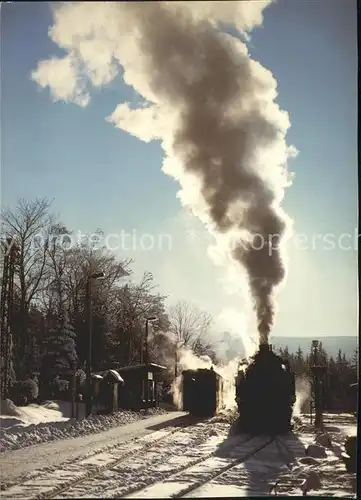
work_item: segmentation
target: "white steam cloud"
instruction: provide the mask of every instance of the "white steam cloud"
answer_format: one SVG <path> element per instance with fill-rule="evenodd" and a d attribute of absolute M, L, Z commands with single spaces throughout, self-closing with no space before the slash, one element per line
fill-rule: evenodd
<path fill-rule="evenodd" d="M 49 31 L 50 38 L 68 53 L 63 59 L 52 59 L 40 62 L 32 77 L 42 88 L 49 87 L 53 99 L 68 101 L 84 106 L 90 102 L 90 88 L 106 85 L 122 70 L 124 82 L 132 87 L 146 101 L 136 109 L 128 103 L 121 103 L 106 120 L 144 141 L 160 140 L 165 153 L 162 170 L 180 183 L 179 199 L 205 224 L 216 240 L 217 251 L 225 256 L 232 270 L 241 265 L 246 269 L 251 294 L 256 311 L 260 342 L 266 342 L 274 321 L 275 310 L 274 293 L 284 279 L 286 271 L 282 245 L 290 228 L 290 220 L 281 208 L 285 188 L 291 184 L 286 165 L 288 158 L 296 154 L 295 148 L 287 146 L 285 137 L 290 124 L 288 116 L 275 102 L 277 95 L 275 79 L 269 71 L 250 58 L 246 45 L 239 38 L 222 31 L 222 27 L 231 24 L 246 40 L 248 31 L 263 22 L 262 12 L 271 2 L 267 0 L 254 2 L 167 2 L 79 3 L 55 4 L 53 25 Z"/>
<path fill-rule="evenodd" d="M 222 341 L 216 345 L 218 357 L 225 362 L 240 358 L 241 356 L 241 347 L 243 347 L 245 357 L 249 358 L 254 355 L 258 348 L 258 345 L 254 338 L 249 334 L 247 327 L 248 323 L 246 315 L 244 312 L 240 312 L 232 308 L 224 308 L 217 318 L 216 323 L 219 331 L 225 331 L 224 337 Z"/>
<path fill-rule="evenodd" d="M 293 416 L 298 416 L 302 413 L 310 409 L 305 407 L 308 405 L 311 397 L 312 389 L 310 378 L 305 375 L 300 375 L 295 378 L 296 399 L 295 404 L 293 410 Z"/>

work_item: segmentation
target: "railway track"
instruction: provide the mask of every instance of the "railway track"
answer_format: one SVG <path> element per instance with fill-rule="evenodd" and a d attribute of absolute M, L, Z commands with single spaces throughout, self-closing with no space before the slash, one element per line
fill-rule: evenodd
<path fill-rule="evenodd" d="M 163 428 L 136 440 L 130 450 L 129 443 L 126 443 L 102 450 L 98 452 L 86 457 L 75 464 L 70 465 L 60 468 L 54 479 L 54 472 L 40 474 L 39 472 L 33 479 L 23 481 L 19 484 L 9 487 L 1 492 L 1 500 L 13 499 L 34 500 L 46 500 L 56 498 L 63 493 L 71 489 L 75 486 L 83 483 L 92 477 L 116 466 L 130 459 L 135 459 L 140 456 L 145 454 L 153 447 L 157 447 L 173 435 L 183 431 L 189 427 L 194 426 L 198 421 L 191 417 L 186 418 L 181 422 L 172 427 L 172 422 L 165 424 Z M 77 468 L 85 465 L 85 469 L 78 475 Z"/>
<path fill-rule="evenodd" d="M 134 489 L 131 493 L 116 498 L 157 498 L 166 496 L 172 498 L 199 498 L 203 496 L 212 497 L 217 488 L 221 487 L 221 496 L 228 496 L 224 492 L 223 485 L 216 484 L 223 481 L 228 488 L 230 484 L 237 490 L 239 481 L 239 476 L 237 469 L 244 465 L 245 462 L 252 458 L 256 458 L 258 454 L 274 443 L 277 449 L 276 453 L 283 461 L 277 465 L 270 468 L 274 474 L 279 472 L 279 466 L 284 465 L 290 469 L 290 464 L 295 458 L 294 454 L 287 445 L 280 437 L 270 436 L 265 436 L 261 437 L 248 437 L 240 442 L 233 450 L 229 451 L 224 455 L 230 455 L 229 459 L 222 459 L 222 452 L 217 459 L 217 452 L 193 465 L 189 467 L 186 467 L 161 482 L 139 490 Z M 233 472 L 235 477 L 228 477 L 228 482 L 226 475 Z M 202 495 L 204 487 L 208 487 L 208 490 Z M 188 481 L 188 485 L 184 486 L 184 481 Z M 232 459 L 232 454 L 238 457 Z M 245 478 L 245 484 L 247 484 L 247 478 Z M 286 459 L 286 463 L 282 462 Z M 269 488 L 267 485 L 267 492 Z"/>
<path fill-rule="evenodd" d="M 121 447 L 112 452 L 103 452 L 82 461 L 83 473 L 77 476 L 69 475 L 66 479 L 62 471 L 57 471 L 58 480 L 55 484 L 50 474 L 42 478 L 44 484 L 51 482 L 51 487 L 36 490 L 36 479 L 2 492 L 2 499 L 42 500 L 76 498 L 154 498 L 159 497 L 178 498 L 200 496 L 199 492 L 207 485 L 212 488 L 223 479 L 224 484 L 238 484 L 237 480 L 228 476 L 233 473 L 247 461 L 275 442 L 276 456 L 282 456 L 282 464 L 291 464 L 292 454 L 283 441 L 273 436 L 252 437 L 247 435 L 227 436 L 227 429 L 223 424 L 213 425 L 206 421 L 195 423 L 191 422 L 180 427 L 162 429 L 146 436 L 135 442 L 133 447 L 125 450 Z M 219 431 L 214 433 L 215 426 Z"/>
<path fill-rule="evenodd" d="M 162 496 L 160 490 L 169 483 L 176 482 L 177 477 L 187 473 L 188 471 L 200 466 L 205 463 L 215 455 L 216 451 L 212 449 L 211 453 L 207 453 L 200 457 L 189 461 L 191 463 L 186 463 L 175 472 L 171 472 L 163 477 L 160 482 L 154 482 L 144 488 L 135 487 L 128 489 L 126 493 L 122 495 L 116 495 L 117 498 L 152 498 Z M 253 439 L 252 437 L 247 437 L 239 442 L 237 446 L 241 446 L 245 445 Z M 230 444 L 224 448 L 232 449 L 232 445 Z"/>
<path fill-rule="evenodd" d="M 232 469 L 233 469 L 243 463 L 248 459 L 255 455 L 259 452 L 264 449 L 272 443 L 275 439 L 273 436 L 272 438 L 268 438 L 261 444 L 256 444 L 251 451 L 246 452 L 245 454 L 231 463 L 227 465 L 221 470 L 214 473 L 211 478 L 203 479 L 202 481 L 195 484 L 191 485 L 184 490 L 179 493 L 172 496 L 172 498 L 178 498 L 189 497 L 191 493 L 193 498 L 197 498 L 197 492 L 204 486 L 218 479 Z"/>
<path fill-rule="evenodd" d="M 158 479 L 165 479 L 176 471 L 180 471 L 192 464 L 202 461 L 210 455 L 208 451 L 209 445 L 213 449 L 226 439 L 226 433 L 215 436 L 213 427 L 207 421 L 203 421 L 186 429 L 179 430 L 164 438 L 168 441 L 166 447 L 162 449 L 165 440 L 159 441 L 138 456 L 138 460 L 134 460 L 134 455 L 104 469 L 95 477 L 88 480 L 78 481 L 75 485 L 65 489 L 61 493 L 57 492 L 52 498 L 64 499 L 69 498 L 89 498 L 89 492 L 92 491 L 92 498 L 121 498 L 149 484 L 153 484 Z M 186 465 L 179 464 L 179 458 L 189 458 Z M 137 481 L 137 486 L 131 487 L 133 481 Z M 139 476 L 141 476 L 141 486 L 139 486 Z M 111 476 L 114 482 L 108 481 Z"/>
<path fill-rule="evenodd" d="M 261 437 L 241 436 L 236 439 L 238 444 L 234 445 L 232 440 L 227 446 L 223 447 L 223 453 L 231 458 L 219 458 L 214 450 L 207 454 L 203 454 L 198 458 L 192 458 L 182 466 L 178 467 L 177 472 L 169 470 L 159 474 L 159 469 L 164 461 L 163 456 L 155 457 L 151 454 L 161 447 L 162 442 L 167 439 L 181 437 L 182 433 L 186 432 L 185 429 L 177 429 L 166 436 L 135 454 L 131 454 L 131 460 L 134 464 L 140 456 L 144 457 L 144 462 L 140 469 L 150 472 L 148 478 L 143 478 L 141 486 L 135 484 L 133 488 L 129 484 L 132 480 L 132 464 L 125 465 L 130 456 L 124 456 L 116 462 L 100 468 L 91 480 L 87 477 L 55 491 L 50 495 L 35 497 L 45 499 L 57 498 L 62 499 L 78 497 L 79 498 L 99 497 L 108 498 L 152 498 L 165 495 L 160 490 L 157 495 L 157 489 L 162 490 L 166 487 L 172 498 L 197 497 L 197 492 L 201 490 L 205 485 L 209 485 L 254 456 L 278 440 L 273 436 Z M 176 478 L 191 474 L 193 469 L 208 469 L 208 475 L 202 474 L 202 478 L 190 482 L 187 487 L 178 487 Z M 120 475 L 117 479 L 121 485 L 119 489 L 109 484 L 109 478 L 117 473 L 120 466 Z M 172 493 L 169 488 L 169 484 L 174 485 Z M 158 483 L 154 484 L 154 477 L 158 479 Z M 224 440 L 223 435 L 218 441 Z M 212 464 L 212 459 L 217 461 Z M 122 477 L 122 469 L 125 473 Z M 128 484 L 125 478 L 128 477 Z M 145 484 L 149 481 L 149 486 Z"/>
<path fill-rule="evenodd" d="M 279 438 L 272 436 L 265 436 L 261 437 L 248 437 L 239 442 L 235 447 L 221 452 L 217 451 L 209 456 L 204 458 L 196 464 L 186 467 L 162 481 L 140 490 L 135 490 L 131 493 L 116 498 L 157 498 L 161 497 L 180 498 L 197 498 L 202 496 L 201 492 L 203 488 L 208 486 L 208 490 L 204 496 L 211 497 L 217 486 L 216 482 L 226 478 L 226 475 L 241 466 L 248 460 L 253 457 L 266 448 Z M 235 478 L 230 478 L 224 484 L 236 484 L 239 482 L 237 473 Z M 222 490 L 221 496 L 228 496 Z M 288 450 L 290 458 L 290 450 Z"/>
<path fill-rule="evenodd" d="M 157 435 L 157 437 L 152 434 L 149 436 L 150 442 L 144 444 L 142 448 L 137 451 L 131 450 L 123 455 L 112 463 L 97 467 L 97 469 L 92 471 L 85 477 L 80 480 L 75 481 L 74 483 L 65 485 L 64 487 L 55 491 L 51 495 L 37 496 L 36 499 L 47 500 L 60 497 L 75 486 L 79 487 L 82 483 L 86 482 L 89 478 L 94 476 L 94 474 L 98 475 L 122 465 L 124 463 L 129 459 L 134 460 L 144 455 L 148 456 L 153 448 L 158 448 L 168 439 L 177 434 L 182 434 L 189 427 L 194 426 L 195 421 L 191 416 L 188 422 L 180 427 L 169 430 L 159 431 L 161 434 L 163 431 L 163 435 Z"/>

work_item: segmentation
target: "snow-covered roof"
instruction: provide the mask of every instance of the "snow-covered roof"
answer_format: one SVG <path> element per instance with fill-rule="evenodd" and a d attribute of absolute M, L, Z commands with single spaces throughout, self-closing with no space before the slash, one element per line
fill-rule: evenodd
<path fill-rule="evenodd" d="M 149 371 L 153 372 L 162 371 L 166 371 L 167 369 L 166 367 L 154 363 L 150 363 L 148 364 L 144 364 L 132 365 L 121 367 L 117 370 L 120 372 L 137 371 Z"/>
<path fill-rule="evenodd" d="M 107 372 L 115 378 L 117 382 L 124 383 L 124 381 L 122 377 L 120 375 L 116 370 L 111 369 Z"/>

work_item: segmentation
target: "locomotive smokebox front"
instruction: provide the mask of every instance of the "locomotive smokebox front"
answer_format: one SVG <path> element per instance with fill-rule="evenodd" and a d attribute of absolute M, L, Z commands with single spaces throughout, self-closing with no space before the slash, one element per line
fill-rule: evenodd
<path fill-rule="evenodd" d="M 268 344 L 261 344 L 256 354 L 240 367 L 236 380 L 236 398 L 239 415 L 239 425 L 241 431 L 253 434 L 282 434 L 292 429 L 291 422 L 292 412 L 295 399 L 295 376 L 290 370 L 288 362 L 277 355 L 272 350 L 272 346 Z"/>

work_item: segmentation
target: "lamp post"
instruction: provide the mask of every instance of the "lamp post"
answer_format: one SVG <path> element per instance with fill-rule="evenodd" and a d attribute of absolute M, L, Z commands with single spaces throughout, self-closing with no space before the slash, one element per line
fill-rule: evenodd
<path fill-rule="evenodd" d="M 87 387 L 86 410 L 86 418 L 90 415 L 92 407 L 91 381 L 91 372 L 92 350 L 92 281 L 96 279 L 100 279 L 104 278 L 104 272 L 97 272 L 99 273 L 94 273 L 88 276 L 86 284 L 86 298 L 88 313 L 88 349 L 87 376 Z"/>
<path fill-rule="evenodd" d="M 73 365 L 72 363 L 72 371 L 71 390 L 71 399 L 72 411 L 71 409 L 72 418 L 76 418 L 76 390 L 77 386 L 76 381 L 76 373 L 77 369 L 76 364 L 75 362 Z"/>
<path fill-rule="evenodd" d="M 148 328 L 149 323 L 154 321 L 157 320 L 157 317 L 153 316 L 146 318 L 145 331 L 145 363 L 148 364 L 149 362 L 149 355 L 148 344 L 149 330 L 149 326 Z"/>
<path fill-rule="evenodd" d="M 147 318 L 146 317 L 145 330 L 145 361 L 147 377 L 145 391 L 145 410 L 147 411 L 149 395 L 149 383 L 148 376 L 149 378 L 148 372 L 149 372 L 148 368 L 149 362 L 149 350 L 148 346 L 149 328 L 148 324 L 158 319 L 156 316 L 151 316 Z"/>

